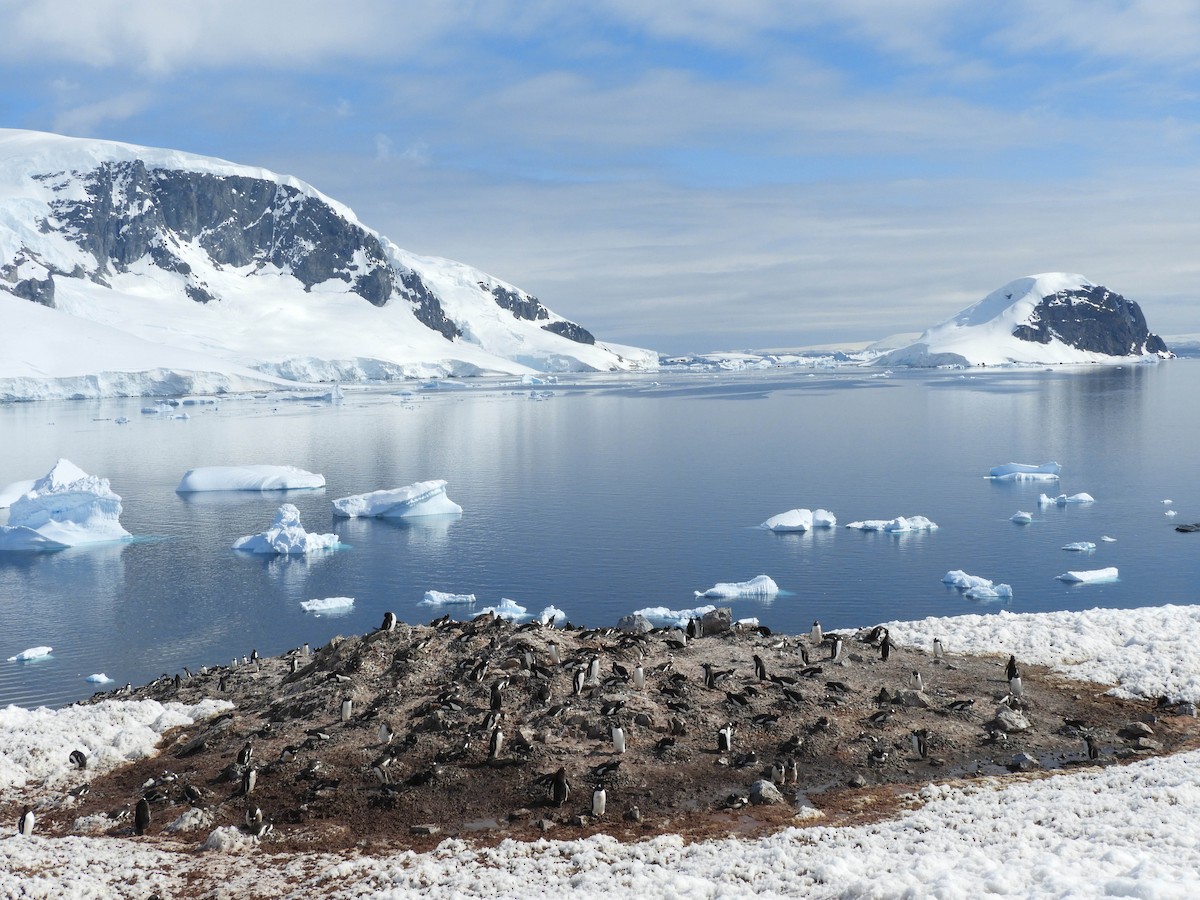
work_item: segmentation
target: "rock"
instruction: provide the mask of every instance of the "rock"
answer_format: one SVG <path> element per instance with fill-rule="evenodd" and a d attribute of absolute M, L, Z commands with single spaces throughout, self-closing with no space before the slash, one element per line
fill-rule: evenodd
<path fill-rule="evenodd" d="M 653 727 L 653 721 L 652 717 L 644 713 L 638 713 L 634 719 L 634 723 L 639 726 L 648 728 Z"/>
<path fill-rule="evenodd" d="M 851 778 L 848 783 L 850 787 L 859 788 L 864 788 L 867 784 L 867 780 L 862 774 L 857 774 Z"/>
<path fill-rule="evenodd" d="M 1033 771 L 1041 768 L 1040 762 L 1035 758 L 1024 752 L 1021 752 L 1014 755 L 1011 762 L 1008 767 L 1010 771 L 1019 772 L 1024 772 Z"/>
<path fill-rule="evenodd" d="M 1151 751 L 1156 752 L 1162 750 L 1162 744 L 1148 737 L 1143 736 L 1138 738 L 1132 743 L 1135 749 L 1143 751 Z"/>
<path fill-rule="evenodd" d="M 624 819 L 629 822 L 638 823 L 642 822 L 642 816 L 639 807 L 635 806 L 631 806 L 624 814 Z"/>
<path fill-rule="evenodd" d="M 438 825 L 426 823 L 414 825 L 410 827 L 410 833 L 414 835 L 425 836 L 433 836 L 441 833 L 441 829 Z"/>
<path fill-rule="evenodd" d="M 1015 733 L 1029 730 L 1031 725 L 1028 719 L 1020 712 L 1002 705 L 997 708 L 994 720 L 991 725 L 1007 733 Z"/>
<path fill-rule="evenodd" d="M 547 832 L 551 830 L 555 827 L 555 823 L 551 819 L 544 818 L 537 821 L 536 826 L 541 832 Z"/>
<path fill-rule="evenodd" d="M 626 633 L 641 634 L 650 632 L 653 628 L 652 623 L 645 617 L 639 614 L 631 614 L 622 617 L 618 622 L 616 628 L 620 631 Z"/>
<path fill-rule="evenodd" d="M 591 823 L 591 816 L 581 814 L 573 816 L 568 823 L 575 827 L 583 827 Z"/>
<path fill-rule="evenodd" d="M 774 783 L 765 779 L 759 779 L 752 784 L 750 790 L 750 800 L 753 805 L 772 805 L 784 802 L 783 795 Z"/>
<path fill-rule="evenodd" d="M 732 608 L 717 608 L 704 614 L 701 621 L 703 635 L 708 636 L 729 632 L 732 627 Z"/>
<path fill-rule="evenodd" d="M 1132 740 L 1141 737 L 1152 737 L 1154 734 L 1153 729 L 1148 725 L 1142 722 L 1136 721 L 1126 724 L 1117 734 L 1123 738 Z"/>
<path fill-rule="evenodd" d="M 891 703 L 900 705 L 910 708 L 927 708 L 931 705 L 928 696 L 922 691 L 918 691 L 907 689 L 902 689 L 891 696 Z"/>

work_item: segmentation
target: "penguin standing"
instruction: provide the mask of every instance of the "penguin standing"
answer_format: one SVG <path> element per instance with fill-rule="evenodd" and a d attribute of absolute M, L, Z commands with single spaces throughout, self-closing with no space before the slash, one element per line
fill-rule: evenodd
<path fill-rule="evenodd" d="M 810 637 L 813 643 L 820 644 L 823 640 L 823 633 L 819 621 L 814 621 L 810 633 Z"/>
<path fill-rule="evenodd" d="M 755 654 L 753 657 L 755 673 L 756 678 L 760 682 L 766 681 L 768 677 L 764 661 L 759 655 Z"/>
<path fill-rule="evenodd" d="M 1090 760 L 1098 760 L 1101 754 L 1101 748 L 1091 735 L 1085 735 L 1084 737 L 1088 758 Z"/>
<path fill-rule="evenodd" d="M 923 679 L 919 671 L 914 670 L 911 675 L 910 680 L 910 688 L 915 691 L 919 692 L 924 690 Z"/>
<path fill-rule="evenodd" d="M 347 722 L 352 718 L 353 705 L 352 698 L 347 697 L 342 700 L 340 712 L 342 722 Z"/>
<path fill-rule="evenodd" d="M 880 644 L 880 653 L 882 661 L 886 661 L 889 659 L 893 645 L 890 638 L 890 635 L 886 631 Z"/>
<path fill-rule="evenodd" d="M 555 806 L 561 807 L 568 801 L 570 794 L 570 787 L 565 767 L 561 767 L 554 775 L 551 782 L 551 799 Z"/>
<path fill-rule="evenodd" d="M 841 653 L 843 641 L 842 637 L 839 635 L 835 635 L 833 641 L 829 658 L 830 661 L 837 661 Z"/>
<path fill-rule="evenodd" d="M 498 758 L 502 749 L 504 736 L 502 731 L 498 726 L 492 729 L 489 745 L 489 760 L 494 760 Z"/>
<path fill-rule="evenodd" d="M 144 796 L 137 803 L 135 809 L 134 826 L 135 835 L 140 836 L 144 835 L 150 826 L 151 820 L 151 814 L 149 802 Z"/>
<path fill-rule="evenodd" d="M 911 732 L 911 740 L 914 753 L 921 759 L 926 759 L 928 755 L 928 733 L 926 729 L 918 729 Z"/>
<path fill-rule="evenodd" d="M 387 611 L 384 615 L 380 630 L 384 632 L 390 632 L 395 629 L 397 622 L 397 617 L 393 612 Z"/>
<path fill-rule="evenodd" d="M 76 749 L 71 752 L 69 756 L 69 761 L 79 769 L 85 769 L 87 764 L 87 758 L 83 751 Z"/>
<path fill-rule="evenodd" d="M 579 695 L 582 691 L 584 687 L 586 678 L 586 671 L 581 668 L 576 670 L 573 676 L 573 689 L 572 691 L 573 695 Z"/>
<path fill-rule="evenodd" d="M 29 837 L 33 834 L 35 823 L 35 816 L 30 806 L 26 805 L 18 821 L 18 833 L 25 837 Z"/>
<path fill-rule="evenodd" d="M 592 799 L 592 815 L 597 817 L 604 816 L 606 809 L 607 796 L 606 791 L 602 785 L 597 785 L 593 792 Z"/>
<path fill-rule="evenodd" d="M 1019 676 L 1019 671 L 1015 657 L 1015 655 L 1010 655 L 1006 667 L 1006 679 L 1011 682 L 1015 678 Z"/>
<path fill-rule="evenodd" d="M 237 764 L 244 768 L 249 766 L 253 755 L 253 745 L 248 739 L 239 751 L 237 758 Z"/>
<path fill-rule="evenodd" d="M 556 642 L 549 642 L 546 648 L 553 665 L 558 665 L 561 663 L 561 659 L 559 655 L 558 646 Z"/>
<path fill-rule="evenodd" d="M 242 781 L 242 795 L 248 797 L 253 791 L 256 786 L 258 771 L 256 766 L 252 766 L 244 773 Z"/>
<path fill-rule="evenodd" d="M 1015 697 L 1022 697 L 1024 692 L 1021 676 L 1019 674 L 1012 677 L 1009 681 L 1009 685 L 1010 693 Z"/>
<path fill-rule="evenodd" d="M 945 653 L 943 643 L 940 638 L 934 638 L 933 645 L 934 655 L 935 659 L 944 659 Z"/>
<path fill-rule="evenodd" d="M 732 724 L 727 724 L 725 727 L 719 730 L 717 736 L 718 752 L 731 752 L 733 728 Z"/>
<path fill-rule="evenodd" d="M 508 683 L 507 679 L 500 679 L 491 685 L 490 698 L 490 709 L 493 711 L 498 711 L 502 709 L 503 691 Z"/>
<path fill-rule="evenodd" d="M 645 686 L 645 672 L 643 666 L 640 664 L 633 669 L 633 684 L 635 689 L 642 690 Z"/>

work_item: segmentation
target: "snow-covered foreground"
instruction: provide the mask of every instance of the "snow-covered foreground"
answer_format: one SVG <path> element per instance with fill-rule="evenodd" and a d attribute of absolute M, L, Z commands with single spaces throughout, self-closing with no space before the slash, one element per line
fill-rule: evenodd
<path fill-rule="evenodd" d="M 1123 766 L 1111 765 L 1029 780 L 981 780 L 954 786 L 929 785 L 914 797 L 913 808 L 888 821 L 856 827 L 788 829 L 754 841 L 730 838 L 687 844 L 673 835 L 627 845 L 603 836 L 573 841 L 506 842 L 485 850 L 451 839 L 429 854 L 400 851 L 387 856 L 273 854 L 269 843 L 200 854 L 193 845 L 101 838 L 9 837 L 0 841 L 0 895 L 31 897 L 108 897 L 187 896 L 184 885 L 194 878 L 213 896 L 303 897 L 532 896 L 570 892 L 571 896 L 711 897 L 770 896 L 899 898 L 904 897 L 1093 897 L 1186 898 L 1200 890 L 1200 750 Z M 1200 651 L 1188 638 L 1200 624 L 1200 606 L 1169 606 L 1135 610 L 981 615 L 888 624 L 896 643 L 927 647 L 939 636 L 952 654 L 970 651 L 1013 654 L 1023 661 L 1054 666 L 1067 677 L 1098 680 L 1129 696 L 1168 696 L 1200 702 Z M 24 735 L 0 717 L 0 765 L 18 770 Z M 64 738 L 81 727 L 79 709 L 40 714 L 46 722 L 62 715 Z M 55 785 L 55 773 L 42 768 L 35 777 Z M 113 717 L 114 709 L 93 707 L 86 714 Z"/>

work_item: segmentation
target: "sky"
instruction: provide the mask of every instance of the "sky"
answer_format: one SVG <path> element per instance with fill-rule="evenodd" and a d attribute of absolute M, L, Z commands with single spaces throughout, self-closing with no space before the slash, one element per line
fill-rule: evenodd
<path fill-rule="evenodd" d="M 1200 6 L 1181 0 L 1013 0 L 999 5 L 957 0 L 691 0 L 594 0 L 588 3 L 495 0 L 179 1 L 170 0 L 0 1 L 0 125 L 178 149 L 293 174 L 354 209 L 360 220 L 412 252 L 456 259 L 518 286 L 605 339 L 677 353 L 862 341 L 926 329 L 1017 277 L 1048 271 L 1077 272 L 1140 303 L 1153 330 L 1165 335 L 1200 332 L 1200 307 L 1192 300 L 1200 233 Z"/>

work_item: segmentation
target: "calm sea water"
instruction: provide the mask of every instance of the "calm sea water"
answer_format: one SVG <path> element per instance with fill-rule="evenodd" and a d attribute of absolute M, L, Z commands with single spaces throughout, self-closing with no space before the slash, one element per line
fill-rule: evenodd
<path fill-rule="evenodd" d="M 775 630 L 860 626 L 898 617 L 1194 603 L 1200 588 L 1200 535 L 1176 534 L 1174 524 L 1200 520 L 1200 490 L 1193 465 L 1200 442 L 1200 366 L 1184 359 L 1164 365 L 1080 370 L 877 373 L 849 370 L 572 378 L 538 401 L 520 384 L 484 380 L 465 389 L 396 394 L 397 388 L 350 390 L 340 406 L 224 399 L 218 407 L 189 407 L 189 421 L 142 415 L 143 400 L 0 405 L 0 484 L 42 475 L 60 456 L 109 479 L 124 501 L 123 525 L 137 537 L 129 543 L 46 554 L 0 554 L 0 704 L 60 705 L 91 694 L 86 675 L 102 671 L 123 685 L 257 651 L 270 653 L 376 627 L 387 609 L 409 622 L 426 622 L 445 611 L 417 605 L 427 589 L 476 594 L 478 609 L 509 597 L 533 613 L 554 604 L 578 624 L 607 625 L 642 606 L 693 607 L 695 590 L 768 573 L 785 591 L 772 602 L 732 602 L 735 616 L 755 616 Z M 332 518 L 332 498 L 440 477 L 465 511 L 459 519 L 407 524 Z M 173 491 L 184 471 L 196 465 L 289 463 L 326 475 L 325 491 L 181 496 Z M 229 549 L 236 537 L 265 530 L 282 501 L 298 505 L 308 530 L 338 533 L 347 548 L 308 559 L 250 557 Z M 798 506 L 832 510 L 838 529 L 777 536 L 754 527 L 770 516 Z M 940 582 L 951 568 L 1012 584 L 1015 597 L 1005 605 L 973 603 Z M 1061 483 L 999 485 L 982 478 L 991 466 L 1012 461 L 1063 463 Z M 926 515 L 941 527 L 930 534 L 865 534 L 839 527 L 855 519 Z M 1118 566 L 1119 582 L 1070 587 L 1054 579 L 1062 571 Z M 354 610 L 340 617 L 305 613 L 300 601 L 334 596 L 355 597 Z M 1094 506 L 1038 509 L 1040 492 L 1093 494 Z M 2 660 L 36 644 L 53 646 L 52 658 L 25 664 Z M 1086 540 L 1098 543 L 1090 556 L 1063 552 L 1062 544 Z M 1019 508 L 1034 513 L 1035 523 L 1021 528 L 1008 520 Z"/>

